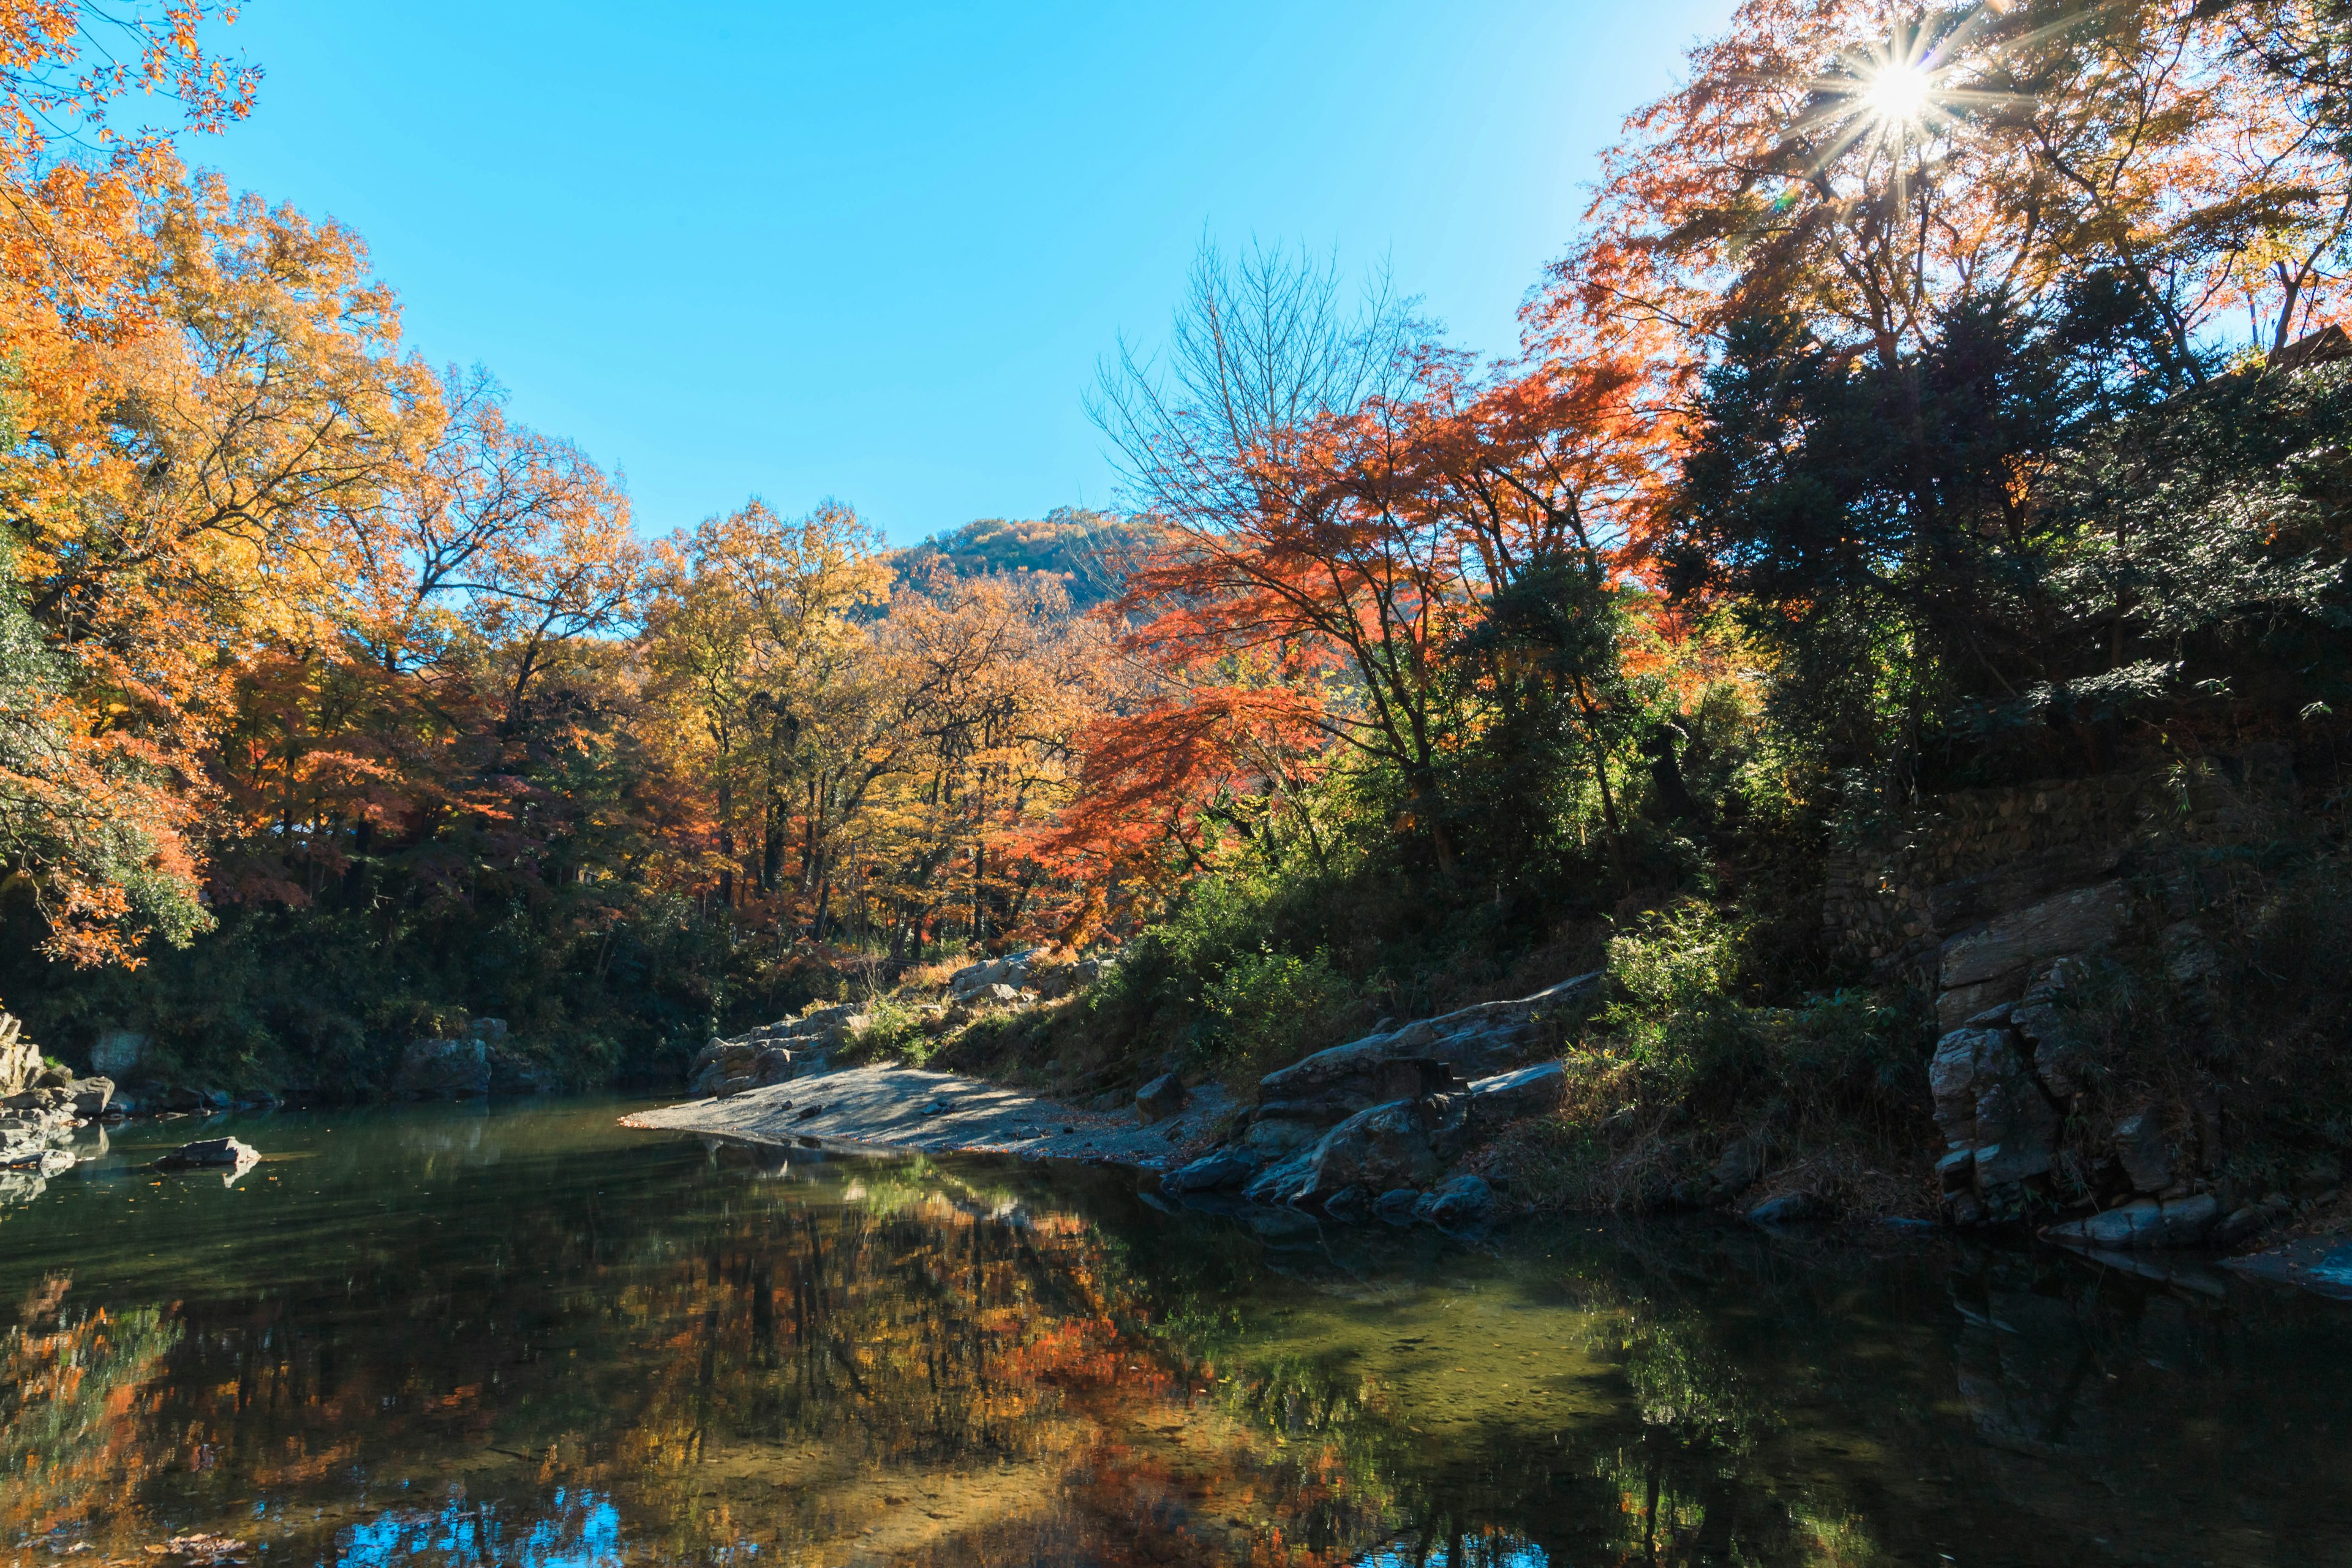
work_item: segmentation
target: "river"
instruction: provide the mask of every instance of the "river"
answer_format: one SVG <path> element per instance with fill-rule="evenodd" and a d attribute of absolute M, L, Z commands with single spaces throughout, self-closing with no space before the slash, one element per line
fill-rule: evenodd
<path fill-rule="evenodd" d="M 146 1163 L 199 1123 L 130 1123 L 100 1155 L 0 1214 L 0 1529 L 9 1563 L 156 1568 L 443 1565 L 1346 1563 L 1369 1565 L 2352 1563 L 2352 1307 L 2194 1270 L 2156 1280 L 2052 1254 L 1916 1233 L 1780 1238 L 1719 1222 L 1523 1226 L 1475 1246 L 1431 1233 L 1161 1211 L 1120 1171 L 995 1161 L 828 1160 L 617 1127 L 618 1101 L 376 1109 L 213 1120 L 266 1152 L 245 1175 L 156 1173 Z"/>

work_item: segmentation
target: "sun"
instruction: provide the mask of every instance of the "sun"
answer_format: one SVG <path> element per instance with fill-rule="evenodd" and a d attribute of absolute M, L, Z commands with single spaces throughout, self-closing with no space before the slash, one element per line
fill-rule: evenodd
<path fill-rule="evenodd" d="M 1858 96 L 1872 116 L 1882 123 L 1908 125 L 1919 123 L 1930 105 L 1934 86 L 1929 74 L 1916 64 L 1897 58 L 1883 64 L 1872 75 Z"/>

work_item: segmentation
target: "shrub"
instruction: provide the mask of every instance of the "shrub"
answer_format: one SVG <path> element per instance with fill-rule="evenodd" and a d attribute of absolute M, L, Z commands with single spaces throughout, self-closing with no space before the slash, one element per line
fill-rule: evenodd
<path fill-rule="evenodd" d="M 1263 949 L 1234 961 L 1209 985 L 1203 999 L 1203 1024 L 1194 1053 L 1195 1060 L 1240 1089 L 1251 1085 L 1266 1072 L 1325 1044 L 1349 996 L 1349 988 L 1320 951 L 1304 958 Z"/>

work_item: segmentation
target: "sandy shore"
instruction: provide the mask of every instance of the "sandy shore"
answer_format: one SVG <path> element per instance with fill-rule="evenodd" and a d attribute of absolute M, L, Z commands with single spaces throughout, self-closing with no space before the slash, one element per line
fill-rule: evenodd
<path fill-rule="evenodd" d="M 868 1066 L 806 1077 L 720 1100 L 701 1100 L 627 1116 L 624 1126 L 692 1131 L 758 1142 L 858 1150 L 934 1152 L 1009 1152 L 1029 1157 L 1091 1160 L 1155 1170 L 1170 1168 L 1204 1141 L 1210 1122 L 1229 1107 L 1226 1096 L 1212 1086 L 1199 1090 L 1180 1116 L 1145 1126 L 1131 1109 L 1115 1112 L 1083 1110 L 990 1082 L 912 1068 Z"/>

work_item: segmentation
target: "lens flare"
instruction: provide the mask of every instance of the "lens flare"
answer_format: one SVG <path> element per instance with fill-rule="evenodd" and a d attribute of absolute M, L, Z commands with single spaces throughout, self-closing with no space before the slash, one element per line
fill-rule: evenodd
<path fill-rule="evenodd" d="M 1928 73 L 1911 62 L 1897 59 L 1887 62 L 1874 74 L 1860 96 L 1868 111 L 1883 122 L 1915 124 L 1921 120 L 1929 105 L 1934 87 Z"/>

